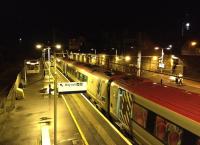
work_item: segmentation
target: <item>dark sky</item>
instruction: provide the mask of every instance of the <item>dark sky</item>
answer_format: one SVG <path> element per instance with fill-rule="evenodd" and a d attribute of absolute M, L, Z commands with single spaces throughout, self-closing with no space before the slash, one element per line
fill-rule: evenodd
<path fill-rule="evenodd" d="M 69 36 L 73 34 L 81 34 L 94 36 L 100 32 L 109 32 L 116 31 L 121 32 L 125 30 L 131 32 L 145 32 L 160 40 L 162 36 L 165 39 L 173 39 L 180 34 L 181 27 L 181 23 L 187 13 L 189 14 L 189 18 L 193 21 L 192 25 L 194 30 L 199 30 L 198 25 L 199 27 L 200 13 L 198 9 L 198 5 L 193 3 L 179 2 L 162 1 L 158 2 L 154 1 L 147 2 L 143 1 L 109 1 L 84 1 L 86 0 L 78 1 L 73 0 L 57 1 L 34 0 L 20 1 L 13 1 L 7 2 L 1 2 L 0 9 L 1 24 L 0 25 L 0 43 L 4 45 L 18 43 L 18 38 L 21 37 L 23 42 L 31 43 L 46 39 L 47 40 L 53 38 L 53 33 L 57 40 L 62 39 L 63 41 Z"/>

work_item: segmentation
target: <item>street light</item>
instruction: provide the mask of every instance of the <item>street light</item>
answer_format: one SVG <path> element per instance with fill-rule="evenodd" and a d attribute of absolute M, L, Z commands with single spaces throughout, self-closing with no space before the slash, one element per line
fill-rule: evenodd
<path fill-rule="evenodd" d="M 97 63 L 96 50 L 97 49 L 91 48 L 91 51 L 94 51 L 95 57 L 95 65 Z"/>
<path fill-rule="evenodd" d="M 115 48 L 112 48 L 113 51 L 115 49 L 115 57 L 116 61 L 118 58 L 117 54 L 118 55 L 117 49 Z"/>
<path fill-rule="evenodd" d="M 37 44 L 36 47 L 37 49 L 41 49 L 42 47 L 42 45 L 41 44 Z"/>
<path fill-rule="evenodd" d="M 181 36 L 184 37 L 185 30 L 188 31 L 189 31 L 191 27 L 191 23 L 189 22 L 182 22 L 181 31 Z"/>
<path fill-rule="evenodd" d="M 57 83 L 56 68 L 56 63 L 55 50 L 54 52 L 54 70 L 55 68 L 54 72 L 55 70 L 54 85 L 54 145 L 57 145 Z M 48 50 L 48 54 L 49 70 L 49 97 L 50 95 L 50 91 L 51 87 L 50 80 L 50 71 L 51 65 L 50 58 L 51 60 L 50 56 L 50 52 L 51 48 L 52 47 L 48 46 L 47 47 L 45 50 L 47 49 Z M 56 44 L 55 47 L 57 49 L 61 49 L 61 45 L 60 44 Z M 42 47 L 43 46 L 39 44 L 35 46 L 37 47 L 35 48 L 41 49 Z"/>
<path fill-rule="evenodd" d="M 60 44 L 56 44 L 55 47 L 59 50 L 60 50 L 62 46 Z"/>
<path fill-rule="evenodd" d="M 46 48 L 43 48 L 43 45 L 39 44 L 37 44 L 36 47 L 38 49 L 42 49 L 44 60 L 45 62 L 45 52 L 47 49 L 48 57 L 49 71 L 49 83 L 50 81 L 50 73 L 51 59 L 50 51 L 53 47 L 51 49 L 51 46 L 46 46 Z M 60 50 L 62 48 L 61 44 L 56 44 L 54 47 L 58 50 Z"/>
<path fill-rule="evenodd" d="M 96 58 L 96 49 L 92 48 L 91 49 L 92 52 L 93 50 Z"/>
<path fill-rule="evenodd" d="M 159 66 L 161 68 L 161 72 L 162 74 L 162 70 L 164 67 L 164 62 L 163 64 L 164 56 L 164 49 L 169 50 L 171 50 L 172 46 L 173 45 L 169 45 L 169 46 L 165 48 L 156 47 L 153 49 L 157 50 L 161 49 L 161 54 Z"/>
<path fill-rule="evenodd" d="M 125 56 L 125 61 L 127 62 L 131 60 L 131 57 L 129 56 Z"/>
<path fill-rule="evenodd" d="M 193 41 L 189 44 L 194 47 L 195 46 L 197 45 L 197 42 L 195 41 Z"/>
<path fill-rule="evenodd" d="M 157 50 L 161 49 L 161 56 L 159 60 L 160 60 L 159 65 L 161 71 L 161 75 L 163 72 L 164 64 L 163 59 L 164 61 L 164 49 L 169 50 L 171 50 L 172 46 L 171 43 L 169 46 L 165 48 L 156 47 L 153 49 Z M 161 78 L 161 85 L 162 83 L 162 76 Z"/>
<path fill-rule="evenodd" d="M 191 25 L 188 21 L 186 24 L 185 22 L 185 26 L 186 30 L 189 30 Z"/>

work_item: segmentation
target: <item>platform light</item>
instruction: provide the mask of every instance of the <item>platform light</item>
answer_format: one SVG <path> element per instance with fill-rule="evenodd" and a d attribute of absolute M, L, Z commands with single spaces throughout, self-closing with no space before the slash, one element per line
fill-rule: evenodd
<path fill-rule="evenodd" d="M 192 41 L 191 44 L 191 46 L 196 46 L 197 44 L 197 42 L 196 41 Z"/>
<path fill-rule="evenodd" d="M 131 57 L 129 56 L 125 56 L 125 61 L 130 61 L 131 59 Z"/>
<path fill-rule="evenodd" d="M 104 55 L 103 53 L 102 58 L 105 58 L 105 54 Z"/>
<path fill-rule="evenodd" d="M 172 46 L 171 44 L 165 49 L 170 50 L 171 50 Z"/>
<path fill-rule="evenodd" d="M 185 23 L 186 30 L 189 30 L 191 25 L 188 21 L 187 23 Z"/>
<path fill-rule="evenodd" d="M 54 46 L 58 49 L 61 49 L 62 46 L 60 44 L 56 44 L 56 46 Z"/>
<path fill-rule="evenodd" d="M 42 45 L 41 44 L 37 44 L 36 47 L 37 49 L 41 49 L 42 47 Z"/>
<path fill-rule="evenodd" d="M 61 59 L 59 58 L 57 58 L 57 62 L 61 62 Z"/>
<path fill-rule="evenodd" d="M 27 61 L 26 64 L 30 64 L 30 61 Z"/>

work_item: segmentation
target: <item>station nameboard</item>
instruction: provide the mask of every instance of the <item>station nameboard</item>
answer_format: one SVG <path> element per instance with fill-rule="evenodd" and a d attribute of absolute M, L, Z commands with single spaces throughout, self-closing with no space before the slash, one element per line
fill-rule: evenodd
<path fill-rule="evenodd" d="M 59 83 L 57 84 L 58 90 L 59 93 L 64 94 L 80 93 L 85 93 L 87 89 L 87 83 L 85 82 L 65 82 L 63 83 Z"/>

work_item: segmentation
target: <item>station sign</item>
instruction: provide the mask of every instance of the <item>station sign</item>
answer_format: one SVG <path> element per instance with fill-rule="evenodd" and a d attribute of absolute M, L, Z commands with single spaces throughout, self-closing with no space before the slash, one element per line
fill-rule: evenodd
<path fill-rule="evenodd" d="M 57 84 L 58 90 L 59 93 L 62 94 L 66 94 L 81 93 L 85 93 L 87 90 L 87 82 L 65 82 L 63 83 L 59 83 Z"/>
<path fill-rule="evenodd" d="M 159 63 L 159 67 L 162 68 L 166 67 L 165 66 L 164 63 Z"/>

